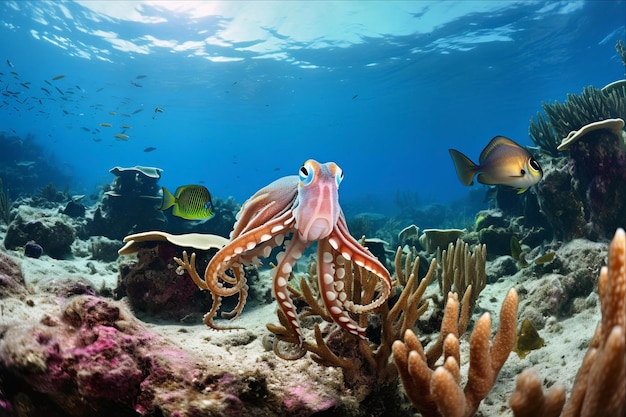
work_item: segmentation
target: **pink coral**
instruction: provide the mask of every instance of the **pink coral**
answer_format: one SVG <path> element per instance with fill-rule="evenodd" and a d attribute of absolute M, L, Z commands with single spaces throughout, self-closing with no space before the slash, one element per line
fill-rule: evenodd
<path fill-rule="evenodd" d="M 318 412 L 328 410 L 337 405 L 338 399 L 321 395 L 311 384 L 303 383 L 289 388 L 288 387 L 283 404 L 289 416 L 309 416 Z"/>

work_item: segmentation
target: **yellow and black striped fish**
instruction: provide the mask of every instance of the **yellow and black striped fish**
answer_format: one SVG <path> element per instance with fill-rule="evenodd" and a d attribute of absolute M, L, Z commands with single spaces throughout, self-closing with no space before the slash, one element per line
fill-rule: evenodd
<path fill-rule="evenodd" d="M 213 205 L 209 191 L 206 187 L 199 185 L 185 185 L 177 188 L 173 195 L 167 188 L 162 187 L 163 197 L 163 201 L 160 210 L 166 210 L 173 206 L 172 215 L 188 220 L 211 219 L 214 215 Z"/>

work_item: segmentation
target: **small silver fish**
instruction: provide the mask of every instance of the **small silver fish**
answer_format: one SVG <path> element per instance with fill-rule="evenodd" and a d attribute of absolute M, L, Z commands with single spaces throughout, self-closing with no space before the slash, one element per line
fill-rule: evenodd
<path fill-rule="evenodd" d="M 531 186 L 536 184 L 542 179 L 543 171 L 536 159 L 525 149 L 510 139 L 502 136 L 495 136 L 480 154 L 478 166 L 462 153 L 454 149 L 449 149 L 459 180 L 465 185 L 471 185 L 476 174 L 479 183 L 491 185 L 506 185 L 518 189 L 518 193 L 523 193 Z"/>

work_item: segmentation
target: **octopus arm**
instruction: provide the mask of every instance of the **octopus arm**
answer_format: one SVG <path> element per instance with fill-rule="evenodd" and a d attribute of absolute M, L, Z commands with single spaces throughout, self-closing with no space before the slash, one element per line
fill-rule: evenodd
<path fill-rule="evenodd" d="M 343 302 L 344 307 L 350 311 L 357 313 L 367 312 L 379 307 L 387 300 L 391 292 L 392 284 L 390 274 L 380 261 L 355 239 L 350 234 L 344 217 L 341 213 L 335 227 L 328 238 L 329 244 L 346 259 L 374 274 L 379 278 L 381 285 L 381 292 L 378 298 L 366 305 L 362 305 L 354 304 L 350 299 Z"/>
<path fill-rule="evenodd" d="M 360 337 L 365 338 L 365 329 L 359 326 L 349 315 L 344 307 L 347 299 L 347 295 L 344 290 L 344 283 L 343 279 L 345 272 L 343 265 L 345 261 L 340 254 L 340 253 L 334 250 L 327 239 L 318 241 L 318 255 L 317 272 L 320 294 L 325 307 L 333 321 L 342 328 L 347 331 Z"/>
<path fill-rule="evenodd" d="M 304 250 L 310 242 L 300 239 L 297 233 L 294 233 L 292 239 L 287 243 L 285 251 L 280 253 L 277 257 L 278 262 L 275 268 L 271 272 L 273 280 L 273 292 L 279 307 L 284 313 L 289 325 L 298 336 L 298 343 L 301 347 L 303 343 L 303 338 L 295 307 L 289 295 L 288 288 L 288 282 L 295 262 L 301 257 Z"/>

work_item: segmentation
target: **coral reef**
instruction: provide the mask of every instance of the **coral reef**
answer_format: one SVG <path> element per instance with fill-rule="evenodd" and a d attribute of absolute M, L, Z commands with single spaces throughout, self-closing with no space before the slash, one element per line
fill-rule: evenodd
<path fill-rule="evenodd" d="M 544 395 L 541 385 L 541 381 L 534 371 L 526 371 L 518 377 L 516 390 L 511 399 L 511 406 L 516 417 L 535 416 L 552 416 L 609 417 L 626 415 L 626 327 L 626 234 L 623 229 L 618 229 L 610 245 L 608 261 L 608 267 L 602 267 L 598 284 L 601 303 L 602 317 L 575 380 L 571 395 L 564 407 L 565 395 L 563 386 L 554 386 Z"/>
<path fill-rule="evenodd" d="M 567 137 L 571 131 L 579 130 L 587 124 L 601 120 L 615 118 L 626 118 L 626 85 L 622 84 L 606 90 L 589 86 L 584 89 L 581 95 L 568 94 L 565 102 L 561 103 L 557 101 L 551 104 L 546 103 L 542 104 L 546 117 L 540 113 L 537 114 L 537 120 L 532 119 L 530 123 L 529 134 L 532 141 L 544 151 L 553 156 L 558 156 L 557 148 L 563 138 Z"/>

